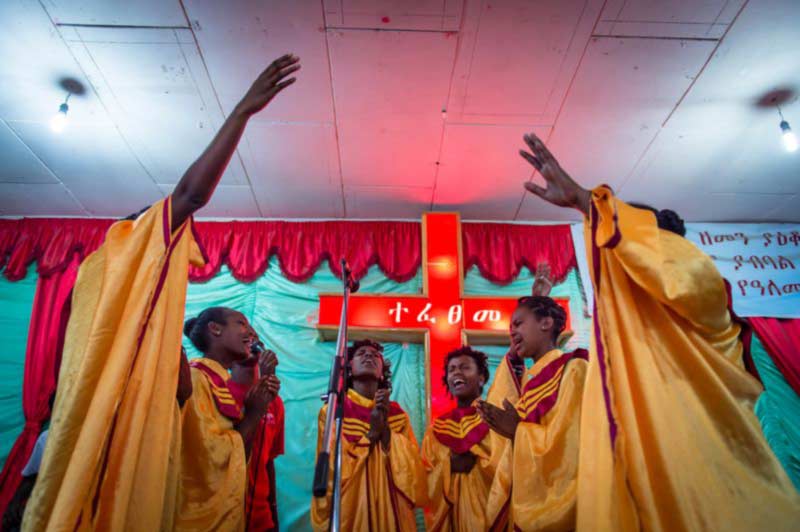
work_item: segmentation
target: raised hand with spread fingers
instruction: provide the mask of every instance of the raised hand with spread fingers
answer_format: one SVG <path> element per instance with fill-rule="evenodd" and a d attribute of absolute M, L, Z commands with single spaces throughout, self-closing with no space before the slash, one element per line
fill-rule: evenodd
<path fill-rule="evenodd" d="M 530 181 L 523 184 L 527 190 L 548 202 L 558 206 L 576 208 L 588 216 L 591 196 L 590 191 L 583 188 L 569 176 L 538 136 L 530 132 L 523 137 L 530 151 L 520 150 L 520 155 L 534 167 L 546 181 L 546 187 L 542 187 Z"/>

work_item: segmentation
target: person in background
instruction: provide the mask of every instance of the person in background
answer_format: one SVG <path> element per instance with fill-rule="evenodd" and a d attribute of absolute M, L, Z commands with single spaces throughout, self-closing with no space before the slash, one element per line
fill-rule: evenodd
<path fill-rule="evenodd" d="M 389 365 L 383 356 L 383 345 L 369 340 L 359 340 L 348 348 L 347 357 L 349 364 L 342 433 L 342 501 L 341 530 L 364 532 L 372 530 L 389 531 L 417 531 L 414 509 L 423 505 L 425 498 L 425 474 L 421 464 L 417 442 L 413 433 L 408 414 L 395 402 L 389 399 L 391 390 Z M 333 474 L 332 464 L 327 497 L 312 498 L 311 523 L 315 531 L 327 531 L 329 523 Z M 321 451 L 327 410 L 327 404 L 319 412 L 317 454 Z M 331 459 L 335 459 L 335 453 L 331 452 Z"/>
<path fill-rule="evenodd" d="M 244 412 L 235 398 L 229 386 L 230 376 L 228 372 L 234 364 L 251 358 L 252 330 L 246 318 L 240 312 L 224 307 L 210 307 L 186 322 L 184 332 L 203 357 L 190 362 L 193 393 L 182 409 L 182 444 L 178 498 L 178 509 L 175 522 L 175 531 L 240 531 L 245 529 L 245 493 L 247 474 L 247 460 L 256 431 L 270 403 L 278 394 L 279 382 L 274 375 L 261 377 L 248 391 L 243 402 Z"/>
<path fill-rule="evenodd" d="M 47 440 L 49 430 L 44 428 L 38 436 L 31 454 L 25 466 L 21 472 L 22 479 L 16 490 L 14 495 L 7 505 L 2 521 L 2 531 L 15 532 L 20 530 L 26 505 L 35 485 L 38 475 Z M 50 412 L 52 412 L 56 395 L 55 391 L 50 396 L 48 402 Z"/>
<path fill-rule="evenodd" d="M 521 297 L 511 320 L 511 336 L 512 350 L 519 359 L 532 359 L 534 364 L 517 383 L 521 394 L 515 404 L 504 398 L 502 408 L 482 401 L 477 404 L 481 416 L 494 432 L 514 444 L 506 446 L 497 466 L 487 504 L 487 521 L 493 530 L 542 530 L 567 531 L 575 529 L 577 488 L 578 448 L 582 400 L 588 353 L 581 349 L 565 353 L 559 347 L 559 338 L 565 327 L 567 314 L 553 298 L 541 295 Z"/>
<path fill-rule="evenodd" d="M 248 463 L 247 487 L 245 505 L 246 527 L 247 531 L 277 531 L 279 527 L 276 492 L 275 459 L 284 453 L 284 406 L 279 394 L 275 396 L 269 405 L 256 430 Z M 265 349 L 257 333 L 251 330 L 251 357 L 241 362 L 234 362 L 231 372 L 230 389 L 238 403 L 243 406 L 248 392 L 264 376 L 274 376 L 278 361 L 277 356 L 273 351 Z"/>
<path fill-rule="evenodd" d="M 438 417 L 429 427 L 425 434 L 422 445 L 422 460 L 427 474 L 428 504 L 426 511 L 427 531 L 460 532 L 488 529 L 485 512 L 489 492 L 495 473 L 497 453 L 493 451 L 489 425 L 482 420 L 474 404 L 482 395 L 484 387 L 490 378 L 486 354 L 466 346 L 449 352 L 445 358 L 444 382 L 450 395 L 458 401 L 456 408 Z"/>

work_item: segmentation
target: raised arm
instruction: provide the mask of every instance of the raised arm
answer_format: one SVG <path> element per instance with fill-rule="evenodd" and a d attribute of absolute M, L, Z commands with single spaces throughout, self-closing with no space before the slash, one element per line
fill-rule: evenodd
<path fill-rule="evenodd" d="M 274 61 L 254 82 L 243 98 L 228 117 L 210 144 L 201 155 L 187 170 L 172 193 L 172 231 L 178 228 L 189 216 L 208 203 L 236 148 L 250 117 L 262 110 L 280 91 L 295 82 L 295 78 L 284 79 L 300 68 L 299 59 L 290 53 Z"/>
<path fill-rule="evenodd" d="M 609 188 L 602 186 L 590 191 L 580 186 L 562 169 L 556 159 L 538 137 L 531 133 L 523 138 L 531 153 L 521 150 L 520 154 L 542 174 L 547 186 L 543 188 L 531 182 L 525 183 L 525 189 L 555 205 L 579 209 L 587 218 L 593 204 L 595 211 L 593 223 L 597 226 L 596 233 L 587 237 L 587 242 L 595 245 L 623 268 L 629 280 L 649 293 L 673 311 L 710 331 L 726 331 L 731 320 L 727 309 L 727 296 L 723 281 L 712 260 L 686 239 L 667 231 L 660 230 L 655 215 L 648 210 L 631 206 L 615 197 Z"/>

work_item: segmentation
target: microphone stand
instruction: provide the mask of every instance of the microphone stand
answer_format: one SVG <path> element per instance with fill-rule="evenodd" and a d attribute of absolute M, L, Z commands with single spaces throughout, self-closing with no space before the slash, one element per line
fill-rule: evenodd
<path fill-rule="evenodd" d="M 328 389 L 323 398 L 328 406 L 322 444 L 316 463 L 313 487 L 313 495 L 319 498 L 327 496 L 330 464 L 331 439 L 335 428 L 333 484 L 333 497 L 328 529 L 333 532 L 339 532 L 341 520 L 341 444 L 344 410 L 343 406 L 345 397 L 348 366 L 347 353 L 347 326 L 348 306 L 350 295 L 358 290 L 358 282 L 353 280 L 351 271 L 344 257 L 341 261 L 343 288 L 343 302 L 337 339 L 336 354 L 331 369 Z"/>

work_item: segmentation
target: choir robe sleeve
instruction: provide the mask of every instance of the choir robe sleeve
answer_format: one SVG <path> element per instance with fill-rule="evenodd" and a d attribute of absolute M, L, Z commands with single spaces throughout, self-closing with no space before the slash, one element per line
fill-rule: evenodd
<path fill-rule="evenodd" d="M 519 399 L 521 391 L 521 383 L 514 370 L 509 353 L 505 355 L 496 369 L 492 383 L 488 391 L 486 401 L 498 407 L 502 408 L 504 399 L 507 399 L 511 404 L 515 404 Z"/>
<path fill-rule="evenodd" d="M 246 459 L 243 441 L 231 420 L 219 413 L 208 380 L 199 369 L 191 368 L 193 393 L 183 408 L 183 423 L 181 463 L 181 478 L 179 494 L 179 509 L 175 530 L 208 531 L 216 530 L 227 531 L 244 531 L 244 504 L 246 476 Z"/>
<path fill-rule="evenodd" d="M 487 524 L 498 531 L 504 529 L 507 521 L 507 503 L 511 482 L 511 464 L 512 441 L 491 430 L 488 436 L 491 442 L 492 460 L 495 470 L 495 478 L 492 482 L 501 486 L 508 486 L 509 490 L 504 497 L 500 495 L 487 499 L 485 511 Z M 516 375 L 510 351 L 504 357 L 496 369 L 492 383 L 487 394 L 486 401 L 500 408 L 504 408 L 504 399 L 513 405 L 518 402 L 522 391 L 523 381 Z"/>
<path fill-rule="evenodd" d="M 593 190 L 590 217 L 584 228 L 595 297 L 594 329 L 582 416 L 578 492 L 578 528 L 621 530 L 789 530 L 800 521 L 800 498 L 766 442 L 752 407 L 763 389 L 743 368 L 740 327 L 730 316 L 724 282 L 711 259 L 685 238 L 658 228 L 654 214 L 630 206 L 615 197 L 608 187 Z"/>
<path fill-rule="evenodd" d="M 633 207 L 617 199 L 607 187 L 598 187 L 593 193 L 593 203 L 597 217 L 597 228 L 595 242 L 598 247 L 608 251 L 607 255 L 619 266 L 630 281 L 664 306 L 708 333 L 723 332 L 731 328 L 731 320 L 727 307 L 727 291 L 723 280 L 712 260 L 687 239 L 658 228 L 655 215 L 650 211 Z M 590 233 L 587 242 L 592 242 Z"/>
<path fill-rule="evenodd" d="M 57 393 L 46 446 L 37 481 L 26 508 L 22 529 L 28 532 L 59 529 L 148 530 L 171 528 L 175 511 L 175 458 L 180 452 L 180 418 L 175 399 L 180 362 L 180 350 L 189 265 L 202 265 L 205 258 L 195 238 L 191 217 L 173 231 L 171 197 L 156 202 L 135 220 L 120 220 L 110 227 L 101 246 L 81 263 L 73 289 L 70 315 L 62 351 Z"/>
<path fill-rule="evenodd" d="M 476 464 L 469 473 L 452 474 L 450 467 L 451 449 L 439 441 L 433 432 L 433 428 L 429 427 L 423 440 L 422 449 L 422 459 L 427 477 L 427 502 L 425 518 L 428 531 L 455 531 L 486 530 L 486 501 L 495 473 L 496 461 L 493 457 L 490 434 L 486 435 L 481 441 L 470 448 L 470 452 L 476 456 Z"/>
<path fill-rule="evenodd" d="M 426 499 L 426 488 L 425 475 L 421 460 L 419 446 L 411 425 L 410 418 L 404 412 L 405 422 L 401 431 L 392 431 L 389 452 L 384 451 L 382 446 L 376 445 L 384 457 L 388 457 L 391 468 L 391 480 L 395 487 L 402 495 L 411 508 L 424 506 Z M 363 446 L 358 448 L 363 452 Z"/>
<path fill-rule="evenodd" d="M 416 530 L 414 508 L 423 505 L 425 501 L 425 477 L 416 440 L 407 415 L 403 413 L 404 419 L 396 422 L 403 429 L 391 431 L 389 450 L 385 452 L 380 444 L 372 445 L 365 435 L 353 443 L 344 436 L 342 440 L 342 530 Z M 311 512 L 311 523 L 314 530 L 327 530 L 330 511 L 334 454 L 332 452 L 328 497 L 312 499 Z M 317 455 L 321 449 L 327 406 L 321 409 L 318 419 Z"/>

